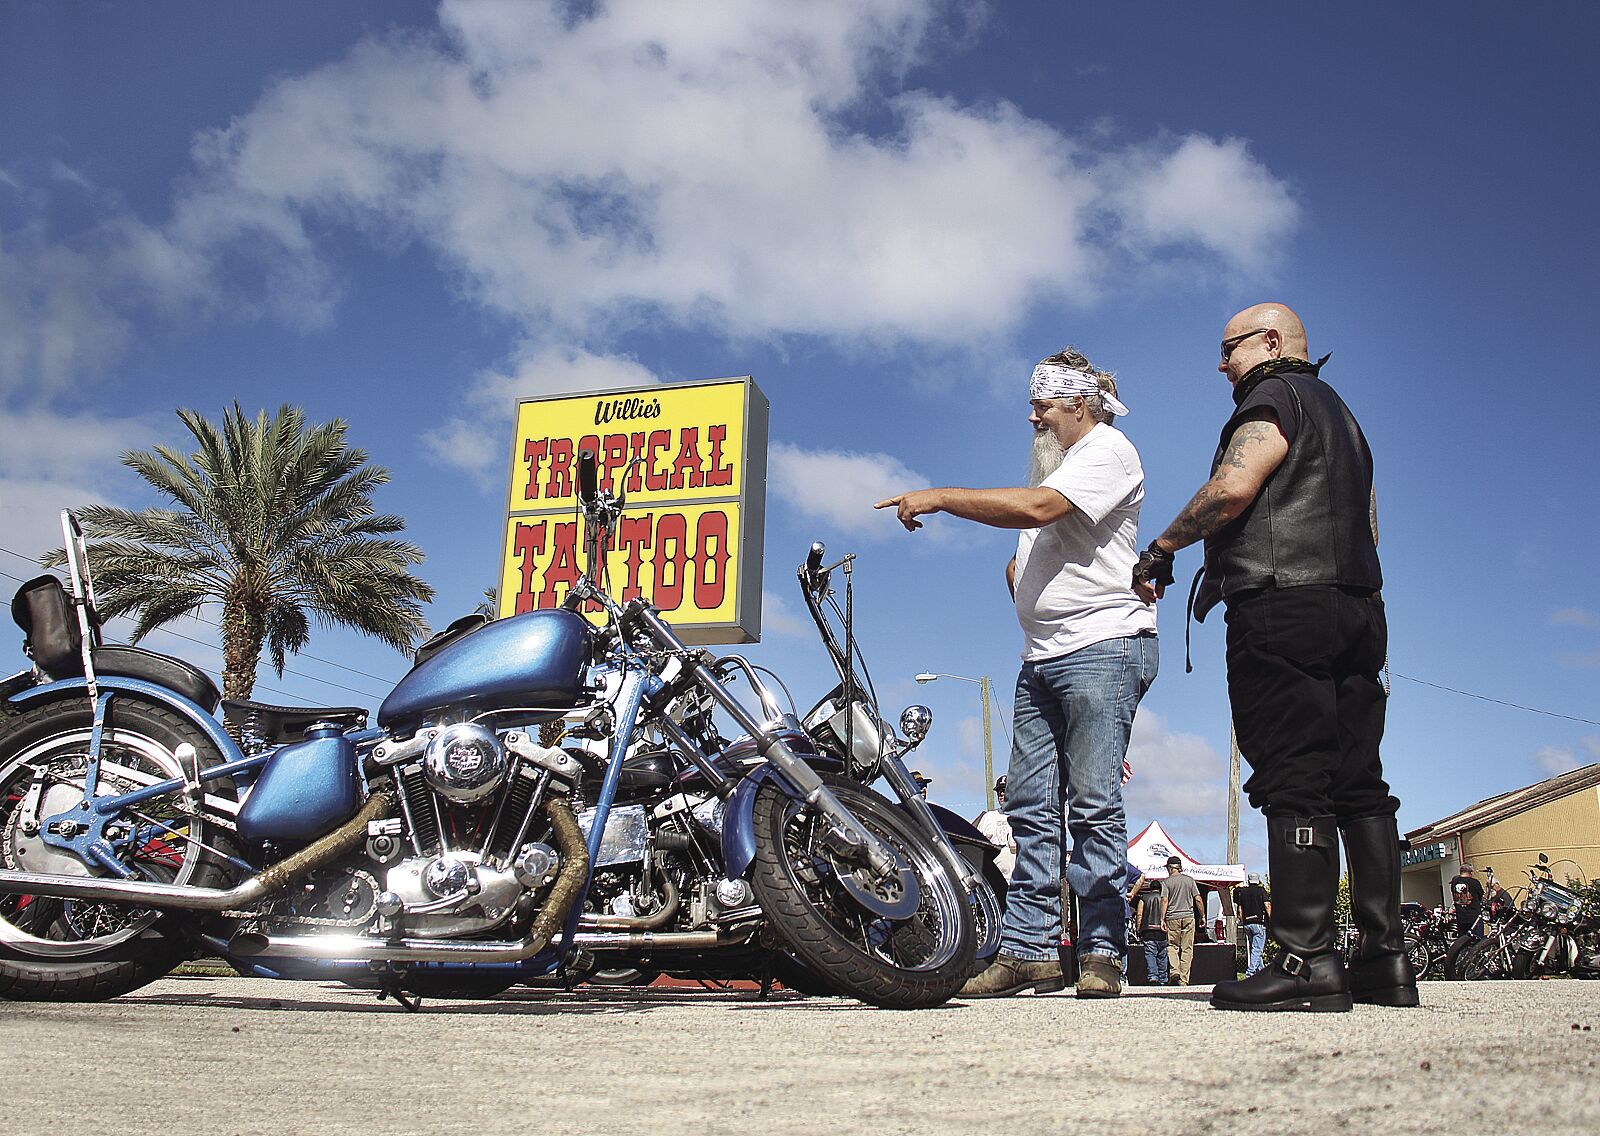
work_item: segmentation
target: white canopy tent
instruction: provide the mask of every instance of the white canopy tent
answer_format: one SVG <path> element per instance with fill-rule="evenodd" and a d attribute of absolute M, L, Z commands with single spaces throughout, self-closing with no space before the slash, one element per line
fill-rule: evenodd
<path fill-rule="evenodd" d="M 1180 848 L 1166 832 L 1159 821 L 1153 821 L 1130 842 L 1127 857 L 1129 862 L 1136 867 L 1150 880 L 1164 879 L 1168 873 L 1166 862 L 1170 856 L 1177 855 L 1183 863 L 1184 871 L 1193 877 L 1197 883 L 1223 889 L 1245 882 L 1246 873 L 1243 865 L 1200 864 Z"/>

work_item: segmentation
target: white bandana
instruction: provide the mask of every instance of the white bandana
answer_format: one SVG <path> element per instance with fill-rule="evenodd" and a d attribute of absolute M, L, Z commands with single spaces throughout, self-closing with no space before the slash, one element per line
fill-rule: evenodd
<path fill-rule="evenodd" d="M 1113 415 L 1122 416 L 1128 414 L 1128 408 L 1115 397 L 1102 389 L 1094 377 L 1081 371 L 1058 364 L 1040 363 L 1033 371 L 1030 387 L 1030 399 L 1035 400 L 1046 400 L 1074 396 L 1099 395 L 1108 411 Z"/>

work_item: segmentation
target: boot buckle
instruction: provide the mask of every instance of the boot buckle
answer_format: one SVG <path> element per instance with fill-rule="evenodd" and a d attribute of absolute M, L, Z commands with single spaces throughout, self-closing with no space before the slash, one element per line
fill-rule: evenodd
<path fill-rule="evenodd" d="M 1291 977 L 1300 978 L 1305 977 L 1310 968 L 1307 960 L 1301 956 L 1291 952 L 1285 952 L 1279 955 L 1279 965 L 1281 970 Z"/>
<path fill-rule="evenodd" d="M 1310 847 L 1315 845 L 1316 839 L 1315 829 L 1310 825 L 1296 827 L 1293 831 L 1293 842 L 1296 847 Z"/>

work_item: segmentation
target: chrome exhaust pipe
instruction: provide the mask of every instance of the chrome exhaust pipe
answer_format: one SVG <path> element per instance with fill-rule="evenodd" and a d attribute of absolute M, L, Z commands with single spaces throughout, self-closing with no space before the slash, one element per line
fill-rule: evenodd
<path fill-rule="evenodd" d="M 757 928 L 755 924 L 727 931 L 663 932 L 579 932 L 574 937 L 574 946 L 590 950 L 639 949 L 670 950 L 700 950 L 743 944 L 753 937 Z"/>
<path fill-rule="evenodd" d="M 20 894 L 118 903 L 138 907 L 171 908 L 204 911 L 245 910 L 305 873 L 344 854 L 366 839 L 369 821 L 384 819 L 394 807 L 394 797 L 384 790 L 373 794 L 361 810 L 342 826 L 235 887 L 222 889 L 96 877 L 0 871 L 0 893 Z"/>

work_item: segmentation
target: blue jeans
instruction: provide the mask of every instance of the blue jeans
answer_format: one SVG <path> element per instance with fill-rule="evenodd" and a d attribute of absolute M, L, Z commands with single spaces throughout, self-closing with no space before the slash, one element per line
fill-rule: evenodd
<path fill-rule="evenodd" d="M 1069 833 L 1074 847 L 1064 875 L 1079 904 L 1078 954 L 1097 953 L 1120 956 L 1124 950 L 1124 905 L 1127 835 L 1120 779 L 1136 708 L 1158 671 L 1158 646 L 1154 635 L 1110 639 L 1057 658 L 1023 664 L 1016 685 L 1013 742 L 1009 765 L 1007 813 L 1018 850 L 1001 931 L 1001 952 L 1030 962 L 1056 958 L 1062 927 L 1061 894 L 1063 835 Z"/>
<path fill-rule="evenodd" d="M 1168 953 L 1168 941 L 1164 938 L 1157 939 L 1145 939 L 1142 943 L 1145 957 L 1147 978 L 1151 985 L 1167 986 L 1170 980 Z"/>
<path fill-rule="evenodd" d="M 1263 952 L 1266 939 L 1266 928 L 1264 924 L 1252 923 L 1245 923 L 1240 925 L 1248 944 L 1246 977 L 1253 975 L 1261 969 Z"/>

